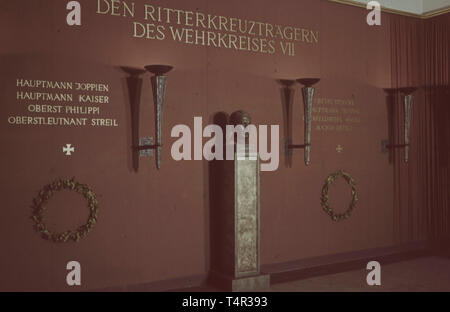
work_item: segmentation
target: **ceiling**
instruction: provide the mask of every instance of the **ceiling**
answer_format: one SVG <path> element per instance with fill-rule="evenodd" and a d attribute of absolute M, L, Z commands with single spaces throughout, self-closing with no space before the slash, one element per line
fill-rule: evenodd
<path fill-rule="evenodd" d="M 444 13 L 450 12 L 450 0 L 378 0 L 384 10 L 385 11 L 393 13 L 409 15 L 425 18 L 430 17 Z M 367 3 L 372 0 L 329 0 L 329 1 L 358 6 L 365 7 Z"/>

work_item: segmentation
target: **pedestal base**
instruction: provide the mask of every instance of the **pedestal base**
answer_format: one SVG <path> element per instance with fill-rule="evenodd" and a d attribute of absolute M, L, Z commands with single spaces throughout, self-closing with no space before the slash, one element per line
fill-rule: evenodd
<path fill-rule="evenodd" d="M 254 291 L 265 290 L 270 288 L 270 274 L 262 274 L 258 275 L 239 278 L 234 278 L 216 273 L 211 273 L 209 279 L 209 283 L 218 288 L 225 291 L 240 292 L 249 292 Z"/>

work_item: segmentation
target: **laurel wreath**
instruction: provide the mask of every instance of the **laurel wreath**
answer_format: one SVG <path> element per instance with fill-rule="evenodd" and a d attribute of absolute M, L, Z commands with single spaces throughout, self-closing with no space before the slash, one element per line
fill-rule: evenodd
<path fill-rule="evenodd" d="M 60 242 L 67 242 L 70 240 L 77 242 L 89 233 L 97 222 L 98 214 L 98 202 L 96 198 L 96 194 L 90 189 L 88 185 L 79 183 L 74 178 L 67 180 L 59 179 L 45 186 L 39 193 L 37 197 L 33 199 L 33 213 L 32 218 L 34 221 L 36 230 L 40 233 L 43 238 L 59 243 Z M 74 191 L 82 195 L 87 199 L 90 212 L 89 217 L 86 224 L 80 226 L 75 230 L 69 230 L 62 233 L 53 233 L 49 230 L 44 222 L 44 213 L 46 209 L 46 204 L 56 192 L 63 190 L 64 189 Z"/>
<path fill-rule="evenodd" d="M 338 222 L 344 219 L 348 219 L 351 215 L 355 207 L 358 200 L 357 192 L 356 188 L 356 184 L 353 178 L 347 173 L 342 170 L 336 172 L 329 175 L 322 189 L 321 204 L 323 209 L 332 219 L 334 221 Z M 343 213 L 338 214 L 334 212 L 332 208 L 330 208 L 328 191 L 330 187 L 338 177 L 344 178 L 351 188 L 352 200 L 347 210 Z"/>

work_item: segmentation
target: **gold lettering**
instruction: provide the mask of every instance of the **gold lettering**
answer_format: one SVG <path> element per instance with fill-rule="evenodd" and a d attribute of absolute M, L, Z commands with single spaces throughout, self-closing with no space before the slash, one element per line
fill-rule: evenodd
<path fill-rule="evenodd" d="M 184 29 L 181 30 L 181 32 L 176 28 L 175 28 L 172 26 L 168 27 L 170 28 L 172 35 L 173 40 L 175 41 L 177 40 L 181 42 L 183 37 L 184 37 Z"/>
<path fill-rule="evenodd" d="M 120 5 L 119 7 L 120 1 L 121 0 L 111 0 L 112 9 L 111 10 L 111 15 L 116 16 L 120 16 L 120 11 L 119 13 Z"/>
<path fill-rule="evenodd" d="M 283 34 L 285 39 L 290 40 L 294 39 L 293 38 L 293 28 L 289 26 L 287 27 L 285 27 L 284 30 Z"/>
<path fill-rule="evenodd" d="M 219 30 L 222 30 L 222 28 L 226 31 L 228 31 L 228 29 L 227 25 L 228 21 L 226 17 L 222 16 L 219 16 Z"/>
<path fill-rule="evenodd" d="M 283 34 L 281 28 L 281 26 L 279 25 L 275 25 L 276 30 L 275 37 L 278 36 L 279 36 L 282 41 L 283 38 Z"/>
<path fill-rule="evenodd" d="M 145 15 L 144 19 L 147 20 L 148 20 L 149 15 L 150 17 L 153 21 L 157 21 L 156 20 L 153 14 L 155 13 L 155 8 L 151 5 L 147 5 L 147 4 L 144 6 L 145 10 Z"/>
<path fill-rule="evenodd" d="M 237 32 L 237 20 L 239 19 L 231 17 L 233 18 L 230 18 L 230 24 L 229 28 L 230 32 Z"/>
<path fill-rule="evenodd" d="M 243 24 L 241 19 L 239 19 L 239 31 L 243 34 L 245 34 L 246 33 L 248 28 L 248 24 L 247 20 L 243 21 L 245 22 L 245 28 L 244 30 L 242 24 Z"/>
<path fill-rule="evenodd" d="M 201 38 L 198 34 L 200 33 L 197 31 L 196 32 L 196 42 L 195 40 L 196 45 L 200 44 L 199 41 L 200 38 L 202 41 L 201 45 L 205 45 L 205 31 L 201 31 Z"/>
<path fill-rule="evenodd" d="M 255 22 L 253 21 L 249 21 L 250 27 L 248 34 L 249 33 L 251 35 L 256 35 L 253 31 L 254 25 L 255 27 Z"/>
<path fill-rule="evenodd" d="M 238 39 L 236 35 L 230 34 L 229 37 L 229 48 L 230 46 L 230 49 L 232 44 L 237 51 L 238 49 L 237 43 Z"/>
<path fill-rule="evenodd" d="M 193 21 L 193 12 L 191 11 L 186 11 L 185 14 L 185 25 L 188 26 L 194 26 Z"/>
<path fill-rule="evenodd" d="M 260 52 L 263 53 L 267 53 L 268 51 L 266 50 L 267 44 L 267 40 L 265 39 L 261 39 L 260 42 Z"/>
<path fill-rule="evenodd" d="M 181 22 L 181 15 L 183 12 L 183 11 L 178 9 L 174 9 L 175 14 L 176 12 L 177 18 L 177 24 L 179 24 L 180 26 Z"/>
<path fill-rule="evenodd" d="M 188 44 L 203 45 L 230 48 L 238 50 L 275 54 L 277 41 L 300 41 L 310 43 L 318 43 L 319 32 L 305 29 L 243 19 L 235 17 L 229 17 L 193 11 L 186 11 L 179 9 L 165 8 L 144 3 L 144 19 L 154 22 L 149 24 L 133 23 L 134 28 L 133 37 L 162 40 L 166 39 L 166 27 L 155 24 L 155 22 L 182 25 L 179 29 L 169 25 L 173 40 Z M 102 14 L 121 15 L 135 17 L 135 3 L 118 0 L 98 0 L 97 13 Z M 295 46 L 293 42 L 281 42 L 284 55 L 295 56 Z M 228 32 L 240 34 L 234 35 L 224 34 Z M 207 31 L 199 31 L 200 26 Z M 261 38 L 251 38 L 255 36 Z"/>
<path fill-rule="evenodd" d="M 194 34 L 194 30 L 192 29 L 183 29 L 183 31 L 185 31 L 186 36 L 184 37 L 186 38 L 185 41 L 187 44 L 192 44 L 194 43 L 193 38 Z"/>
<path fill-rule="evenodd" d="M 302 29 L 302 41 L 305 42 L 305 38 L 306 38 L 306 42 L 310 42 L 309 39 L 309 33 L 306 29 Z"/>
<path fill-rule="evenodd" d="M 250 49 L 254 52 L 259 52 L 260 50 L 260 39 L 256 38 L 253 38 L 252 41 L 252 49 Z"/>
<path fill-rule="evenodd" d="M 300 32 L 301 34 L 301 30 L 300 28 L 296 28 L 294 29 L 295 37 L 295 41 L 300 41 L 301 39 L 300 34 L 301 36 Z"/>
<path fill-rule="evenodd" d="M 262 30 L 262 26 L 266 24 L 259 22 L 255 23 L 258 25 L 259 32 L 259 36 L 262 36 L 263 35 Z"/>
<path fill-rule="evenodd" d="M 155 36 L 153 36 L 149 35 L 154 33 L 154 29 L 155 25 L 153 24 L 147 24 L 146 26 L 147 30 L 147 34 L 146 38 L 149 39 L 155 39 Z"/>
<path fill-rule="evenodd" d="M 211 29 L 212 27 L 213 26 L 216 31 L 217 29 L 217 25 L 215 23 L 215 18 L 216 20 L 217 16 L 211 16 L 211 14 L 208 14 L 208 29 Z"/>
<path fill-rule="evenodd" d="M 217 47 L 216 42 L 215 44 L 216 34 L 213 32 L 208 32 L 208 46 L 211 46 L 211 42 L 212 42 L 214 47 Z"/>
<path fill-rule="evenodd" d="M 204 22 L 205 20 L 205 15 L 203 13 L 197 12 L 196 15 L 196 27 L 199 27 L 200 23 L 203 28 L 207 28 Z"/>
<path fill-rule="evenodd" d="M 247 37 L 243 36 L 239 36 L 239 49 L 242 50 L 246 50 L 248 49 L 244 46 L 246 43 L 246 41 Z"/>
<path fill-rule="evenodd" d="M 104 0 L 98 0 L 97 14 L 108 14 L 109 10 L 110 10 L 110 6 L 108 1 Z M 101 8 L 101 2 L 103 2 L 107 6 L 105 10 L 102 11 Z"/>
<path fill-rule="evenodd" d="M 165 38 L 165 32 L 164 34 L 165 27 L 162 25 L 158 25 L 157 28 L 158 36 L 157 34 L 157 39 L 160 40 L 164 40 Z"/>
<path fill-rule="evenodd" d="M 313 39 L 314 42 L 315 40 L 315 43 L 318 43 L 318 39 L 319 33 L 318 31 L 314 32 L 315 31 L 310 31 L 311 35 Z"/>
<path fill-rule="evenodd" d="M 164 12 L 165 10 L 166 16 L 166 23 L 170 23 L 169 24 L 171 23 L 170 17 L 170 13 L 174 11 L 173 9 L 167 8 L 163 8 Z"/>
<path fill-rule="evenodd" d="M 224 46 L 222 47 L 228 48 L 228 46 L 226 42 L 225 43 L 225 38 L 229 36 L 226 34 L 219 33 L 218 36 L 218 45 L 219 47 Z"/>
<path fill-rule="evenodd" d="M 269 33 L 271 38 L 272 37 L 273 38 L 274 37 L 273 32 L 273 25 L 268 23 L 266 23 L 266 37 L 269 37 Z"/>
<path fill-rule="evenodd" d="M 134 18 L 135 16 L 135 4 L 133 1 L 131 9 L 130 8 L 126 2 L 123 2 L 124 8 L 124 15 L 122 16 L 126 17 L 126 13 L 128 10 L 128 14 L 132 17 Z"/>
<path fill-rule="evenodd" d="M 37 88 L 54 89 L 61 89 L 72 90 L 73 88 L 73 83 L 71 82 L 57 82 L 42 80 L 31 80 L 17 79 L 16 82 L 16 86 L 19 87 Z"/>

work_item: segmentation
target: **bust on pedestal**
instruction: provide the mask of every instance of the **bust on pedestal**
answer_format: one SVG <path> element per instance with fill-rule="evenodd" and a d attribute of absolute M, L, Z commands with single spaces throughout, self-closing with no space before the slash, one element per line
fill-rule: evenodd
<path fill-rule="evenodd" d="M 260 179 L 260 166 L 258 154 L 251 151 L 248 145 L 247 137 L 245 143 L 245 149 L 239 151 L 234 141 L 234 160 L 216 160 L 211 163 L 211 173 L 210 177 L 212 190 L 211 195 L 211 272 L 209 281 L 216 286 L 227 291 L 253 291 L 270 287 L 270 276 L 260 272 Z M 250 117 L 247 113 L 240 111 L 232 114 L 230 118 L 232 124 L 246 126 L 251 123 Z"/>

